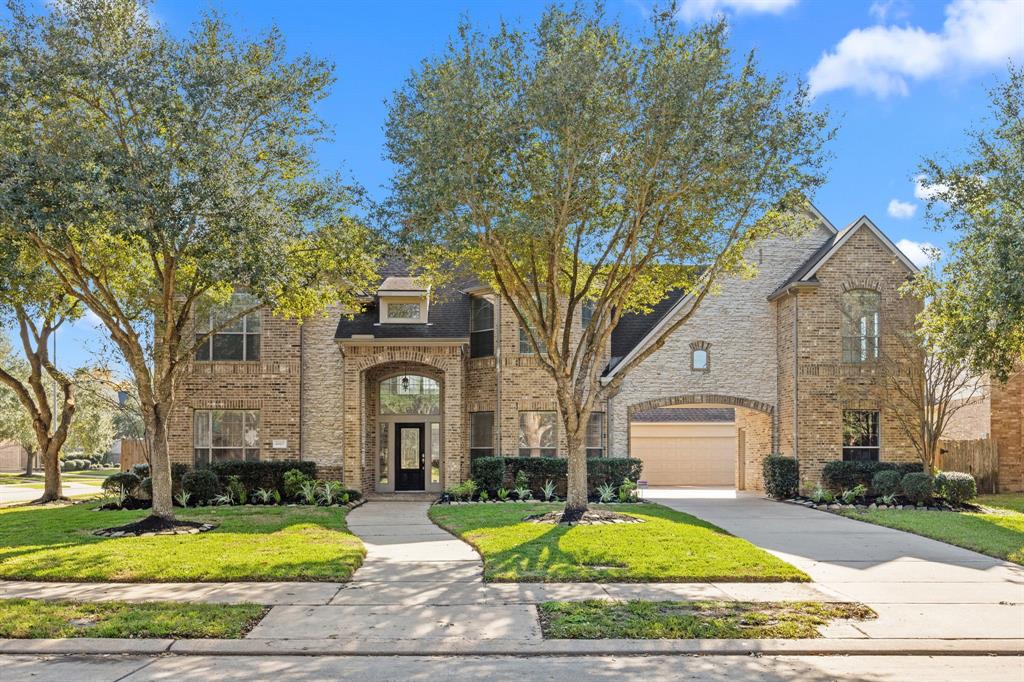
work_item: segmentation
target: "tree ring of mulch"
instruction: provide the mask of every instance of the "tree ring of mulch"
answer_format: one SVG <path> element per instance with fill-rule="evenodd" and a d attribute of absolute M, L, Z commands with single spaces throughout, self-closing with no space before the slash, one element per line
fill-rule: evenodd
<path fill-rule="evenodd" d="M 216 524 L 170 519 L 154 516 L 148 516 L 142 520 L 121 526 L 94 531 L 94 535 L 113 538 L 165 535 L 172 535 L 197 534 L 210 531 L 217 527 Z"/>
<path fill-rule="evenodd" d="M 575 510 L 568 511 L 558 510 L 551 512 L 528 516 L 524 520 L 531 523 L 545 523 L 567 525 L 602 525 L 643 523 L 645 519 L 615 512 L 600 510 L 589 510 L 582 512 Z"/>

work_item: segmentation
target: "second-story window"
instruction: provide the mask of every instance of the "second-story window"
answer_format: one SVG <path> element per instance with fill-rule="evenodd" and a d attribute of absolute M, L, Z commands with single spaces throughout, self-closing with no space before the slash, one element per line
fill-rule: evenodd
<path fill-rule="evenodd" d="M 492 303 L 483 297 L 472 297 L 471 302 L 470 335 L 470 357 L 489 357 L 494 355 L 494 307 Z"/>
<path fill-rule="evenodd" d="M 584 329 L 591 323 L 595 309 L 595 301 L 587 300 L 581 304 L 581 327 Z"/>
<path fill-rule="evenodd" d="M 845 292 L 842 296 L 842 358 L 845 363 L 864 363 L 879 359 L 880 303 L 880 295 L 877 291 L 866 289 L 856 289 Z"/>
<path fill-rule="evenodd" d="M 225 324 L 257 303 L 257 299 L 249 294 L 235 293 L 228 305 L 216 308 L 208 315 L 198 320 L 196 326 L 196 338 L 197 342 L 212 329 L 216 330 L 197 349 L 195 358 L 199 361 L 255 361 L 260 359 L 261 341 L 261 312 L 256 310 Z"/>

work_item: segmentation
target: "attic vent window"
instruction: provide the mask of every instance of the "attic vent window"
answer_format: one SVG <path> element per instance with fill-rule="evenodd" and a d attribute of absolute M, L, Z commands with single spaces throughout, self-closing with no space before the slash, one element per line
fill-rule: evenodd
<path fill-rule="evenodd" d="M 419 303 L 388 303 L 388 317 L 392 319 L 413 320 L 418 320 L 421 313 L 421 308 Z"/>
<path fill-rule="evenodd" d="M 396 324 L 427 324 L 429 301 L 429 287 L 421 284 L 416 278 L 406 277 L 388 277 L 381 285 L 378 291 L 378 295 L 380 302 L 380 322 Z"/>

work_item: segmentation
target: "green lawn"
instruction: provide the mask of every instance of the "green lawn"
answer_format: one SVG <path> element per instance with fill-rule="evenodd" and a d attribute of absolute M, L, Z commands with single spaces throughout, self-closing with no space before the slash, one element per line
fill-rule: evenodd
<path fill-rule="evenodd" d="M 64 506 L 0 508 L 0 578 L 57 581 L 302 581 L 347 581 L 366 553 L 360 540 L 346 530 L 344 509 L 307 507 L 209 507 L 177 511 L 180 518 L 221 524 L 214 530 L 203 534 L 118 538 L 104 538 L 93 535 L 93 530 L 122 525 L 146 516 L 147 511 L 92 511 L 97 502 Z"/>
<path fill-rule="evenodd" d="M 104 479 L 120 470 L 116 468 L 105 468 L 71 472 L 64 472 L 60 475 L 63 483 L 71 482 L 93 486 L 99 489 Z M 36 473 L 30 476 L 14 473 L 0 473 L 0 485 L 14 485 L 25 488 L 38 489 L 43 489 L 44 477 L 42 473 Z"/>
<path fill-rule="evenodd" d="M 229 639 L 241 638 L 260 621 L 268 609 L 259 605 L 196 604 L 163 602 L 143 603 L 111 602 L 91 603 L 12 599 L 0 601 L 0 638 L 69 638 L 80 637 L 103 638 L 206 638 Z"/>
<path fill-rule="evenodd" d="M 913 533 L 979 552 L 984 554 L 1024 565 L 1024 495 L 1015 494 L 981 496 L 975 502 L 989 509 L 983 513 L 964 513 L 901 511 L 891 510 L 856 512 L 842 512 L 848 517 Z"/>
<path fill-rule="evenodd" d="M 517 504 L 435 505 L 430 510 L 431 519 L 473 545 L 483 555 L 485 580 L 510 582 L 651 582 L 655 581 L 678 582 L 729 581 L 749 582 L 808 581 L 809 577 L 799 570 L 749 543 L 695 517 L 654 504 L 614 505 L 613 509 L 645 519 L 646 523 L 571 527 L 521 522 L 526 516 L 556 509 L 559 504 Z"/>
<path fill-rule="evenodd" d="M 860 604 L 810 602 L 792 602 L 650 601 L 615 602 L 604 600 L 590 600 L 579 602 L 547 602 L 540 605 L 539 612 L 544 638 L 559 639 L 762 639 L 768 638 L 801 639 L 820 637 L 818 626 L 826 625 L 835 619 L 866 619 L 876 617 L 872 610 Z"/>

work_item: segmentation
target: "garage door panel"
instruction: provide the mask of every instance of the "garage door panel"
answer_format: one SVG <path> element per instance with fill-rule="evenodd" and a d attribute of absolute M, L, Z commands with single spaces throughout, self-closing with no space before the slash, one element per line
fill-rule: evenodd
<path fill-rule="evenodd" d="M 642 477 L 650 485 L 664 486 L 681 485 L 735 485 L 736 433 L 734 425 L 723 425 L 635 424 L 633 428 L 631 454 L 644 462 Z"/>

